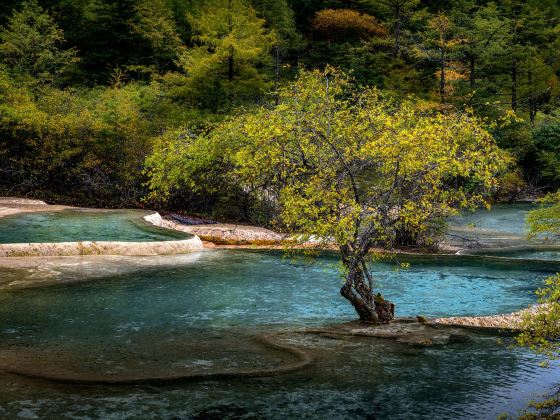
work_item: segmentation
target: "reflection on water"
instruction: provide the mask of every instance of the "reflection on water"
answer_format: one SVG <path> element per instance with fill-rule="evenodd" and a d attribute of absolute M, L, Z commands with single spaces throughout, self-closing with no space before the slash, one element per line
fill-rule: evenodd
<path fill-rule="evenodd" d="M 119 269 L 109 272 L 101 279 L 86 283 L 57 285 L 38 289 L 4 291 L 0 293 L 0 362 L 35 370 L 92 374 L 203 372 L 282 365 L 292 357 L 253 341 L 255 334 L 284 332 L 312 325 L 324 325 L 354 318 L 351 307 L 339 296 L 335 257 L 322 257 L 317 264 L 282 258 L 281 254 L 243 251 L 202 252 L 190 260 L 149 258 L 120 260 Z M 33 415 L 59 417 L 61 413 L 88 418 L 183 417 L 187 418 L 266 417 L 378 418 L 382 417 L 493 418 L 501 412 L 521 409 L 526 401 L 549 389 L 559 378 L 556 370 L 539 369 L 530 353 L 509 348 L 510 338 L 471 333 L 468 341 L 441 347 L 417 348 L 387 340 L 366 338 L 346 340 L 288 333 L 280 339 L 308 350 L 316 359 L 314 366 L 286 376 L 162 386 L 96 387 L 54 385 L 0 373 L 0 416 Z M 520 309 L 533 301 L 533 293 L 548 273 L 538 266 L 492 262 L 479 258 L 411 258 L 411 269 L 397 271 L 394 264 L 378 264 L 375 271 L 380 289 L 397 304 L 397 314 L 437 316 L 502 313 Z M 150 269 L 149 260 L 160 263 Z"/>
<path fill-rule="evenodd" d="M 185 238 L 189 236 L 182 233 L 155 227 L 142 219 L 149 212 L 130 210 L 101 211 L 97 210 L 65 210 L 54 212 L 24 213 L 0 218 L 0 243 L 34 243 L 57 242 L 98 241 L 109 241 L 140 242 L 173 240 Z"/>

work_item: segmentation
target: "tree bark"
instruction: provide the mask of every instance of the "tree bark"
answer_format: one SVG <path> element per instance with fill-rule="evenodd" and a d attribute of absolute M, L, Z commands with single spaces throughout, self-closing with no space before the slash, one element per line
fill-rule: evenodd
<path fill-rule="evenodd" d="M 537 110 L 536 102 L 535 98 L 533 94 L 532 74 L 532 70 L 530 69 L 529 68 L 528 75 L 529 96 L 528 100 L 529 104 L 529 111 L 530 123 L 533 128 L 535 127 L 535 121 Z"/>
<path fill-rule="evenodd" d="M 511 74 L 511 107 L 513 111 L 517 111 L 517 64 L 515 60 L 512 61 Z"/>
<path fill-rule="evenodd" d="M 233 47 L 230 47 L 230 54 L 228 58 L 228 80 L 230 83 L 233 79 L 234 75 L 234 64 Z"/>
<path fill-rule="evenodd" d="M 446 78 L 445 71 L 445 51 L 443 47 L 441 48 L 440 57 L 440 87 L 439 85 L 440 103 L 444 104 L 445 99 L 445 76 Z"/>
<path fill-rule="evenodd" d="M 395 4 L 395 27 L 394 32 L 395 38 L 394 53 L 395 57 L 399 57 L 400 53 L 400 43 L 401 21 L 401 9 L 399 3 Z"/>
<path fill-rule="evenodd" d="M 352 289 L 352 284 L 347 282 L 340 290 L 341 295 L 347 299 L 352 305 L 358 314 L 359 317 L 362 322 L 378 323 L 379 321 L 377 314 L 374 309 L 369 306 L 365 301 L 354 293 Z"/>
<path fill-rule="evenodd" d="M 470 64 L 470 69 L 469 73 L 470 85 L 471 89 L 474 89 L 475 87 L 475 65 L 476 59 L 474 54 L 470 54 L 469 58 Z"/>
<path fill-rule="evenodd" d="M 375 297 L 373 292 L 371 275 L 363 270 L 366 269 L 363 255 L 357 255 L 352 252 L 348 254 L 343 251 L 343 262 L 348 270 L 345 283 L 340 290 L 341 295 L 350 302 L 358 314 L 360 321 L 370 323 L 390 323 L 394 318 L 394 304 L 386 300 L 378 293 Z"/>
<path fill-rule="evenodd" d="M 280 46 L 278 42 L 277 42 L 275 46 L 275 104 L 279 106 L 279 96 L 278 92 L 280 80 Z"/>
<path fill-rule="evenodd" d="M 234 50 L 233 46 L 230 46 L 230 49 L 228 59 L 228 81 L 231 82 L 233 81 L 234 73 Z M 233 24 L 231 15 L 232 11 L 232 7 L 231 0 L 229 0 L 228 3 L 228 8 L 229 12 L 228 19 L 228 29 L 230 34 L 232 33 L 233 29 Z"/>

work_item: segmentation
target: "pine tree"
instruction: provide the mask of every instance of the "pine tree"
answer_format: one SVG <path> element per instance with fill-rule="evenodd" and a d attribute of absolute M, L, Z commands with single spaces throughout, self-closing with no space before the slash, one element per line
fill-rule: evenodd
<path fill-rule="evenodd" d="M 136 15 L 132 25 L 133 31 L 149 41 L 153 52 L 151 56 L 159 72 L 172 66 L 184 49 L 182 40 L 178 32 L 176 23 L 171 9 L 168 5 L 165 0 L 142 0 L 136 7 Z"/>

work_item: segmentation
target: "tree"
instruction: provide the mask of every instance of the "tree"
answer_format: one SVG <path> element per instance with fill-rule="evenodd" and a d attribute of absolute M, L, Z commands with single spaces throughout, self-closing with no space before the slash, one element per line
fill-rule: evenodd
<path fill-rule="evenodd" d="M 80 53 L 81 60 L 77 70 L 73 75 L 74 79 L 90 85 L 108 83 L 114 68 L 143 64 L 150 61 L 153 52 L 148 41 L 133 29 L 136 15 L 136 10 L 139 0 L 74 0 L 59 2 L 53 9 L 53 14 L 64 29 L 68 41 L 77 47 Z"/>
<path fill-rule="evenodd" d="M 538 178 L 539 184 L 547 191 L 554 191 L 560 188 L 560 125 L 557 121 L 552 123 L 545 124 L 533 131 L 533 145 L 534 153 L 528 163 L 531 167 L 526 169 L 528 173 Z"/>
<path fill-rule="evenodd" d="M 545 286 L 537 292 L 540 305 L 525 314 L 522 324 L 522 332 L 518 335 L 517 340 L 520 345 L 528 347 L 538 354 L 543 355 L 551 360 L 560 360 L 560 274 L 556 274 L 545 281 Z M 529 213 L 527 220 L 531 234 L 551 234 L 557 238 L 560 236 L 560 192 L 548 195 L 541 201 L 544 206 Z M 536 412 L 528 412 L 521 418 L 528 419 L 557 418 L 560 414 L 560 395 L 558 392 L 541 402 L 534 402 L 529 406 Z"/>
<path fill-rule="evenodd" d="M 501 84 L 509 84 L 508 88 L 511 101 L 511 109 L 515 111 L 522 107 L 529 112 L 530 118 L 533 124 L 537 108 L 540 108 L 544 97 L 538 85 L 542 85 L 542 81 L 537 81 L 539 73 L 544 73 L 545 84 L 555 69 L 550 70 L 546 67 L 558 61 L 553 54 L 548 53 L 549 47 L 558 39 L 555 28 L 556 23 L 553 17 L 548 17 L 547 10 L 536 8 L 529 2 L 524 2 L 517 0 L 503 0 L 502 5 L 502 18 L 506 25 L 507 32 L 504 41 L 504 49 L 501 54 L 497 54 L 494 66 L 503 69 L 500 73 L 505 72 L 509 73 L 509 77 L 502 78 Z M 546 64 L 543 55 L 548 55 Z"/>
<path fill-rule="evenodd" d="M 38 5 L 36 0 L 32 0 L 23 4 L 21 10 L 15 11 L 8 21 L 7 25 L 0 31 L 0 56 L 3 60 L 16 74 L 29 76 L 44 81 L 54 81 L 72 65 L 78 61 L 75 49 L 61 49 L 64 42 L 63 32 L 49 15 Z"/>
<path fill-rule="evenodd" d="M 462 44 L 463 40 L 454 34 L 454 24 L 450 18 L 442 12 L 441 12 L 429 20 L 427 29 L 423 35 L 423 42 L 417 48 L 417 54 L 420 58 L 424 58 L 437 63 L 438 68 L 436 75 L 438 82 L 438 93 L 439 99 L 442 104 L 446 102 L 448 97 L 453 90 L 451 82 L 462 79 L 465 77 L 457 63 L 458 48 Z"/>
<path fill-rule="evenodd" d="M 254 9 L 243 0 L 215 0 L 205 3 L 199 13 L 190 15 L 189 19 L 195 33 L 193 40 L 197 45 L 183 55 L 181 62 L 188 76 L 188 84 L 198 92 L 205 89 L 209 85 L 218 85 L 229 99 L 231 103 L 235 97 L 252 96 L 262 94 L 266 89 L 266 76 L 258 69 L 269 59 L 268 52 L 274 40 L 272 33 L 266 30 L 264 19 L 258 18 Z"/>
<path fill-rule="evenodd" d="M 531 126 L 535 127 L 536 116 L 539 111 L 545 111 L 549 110 L 553 107 L 554 101 L 559 95 L 559 82 L 554 68 L 544 61 L 543 57 L 540 54 L 536 53 L 528 56 L 520 65 L 524 72 L 525 80 L 518 87 L 519 102 L 520 108 L 524 110 L 528 113 Z"/>
<path fill-rule="evenodd" d="M 503 19 L 500 11 L 495 3 L 491 3 L 479 8 L 472 2 L 459 1 L 455 9 L 451 10 L 451 15 L 457 26 L 457 32 L 461 34 L 463 41 L 460 48 L 464 54 L 469 77 L 469 86 L 472 91 L 476 88 L 478 66 L 488 63 L 492 64 L 497 54 L 503 54 L 505 40 L 507 33 L 507 22 Z"/>
<path fill-rule="evenodd" d="M 208 135 L 191 138 L 182 136 L 157 148 L 157 155 L 151 157 L 149 163 L 152 191 L 164 193 L 171 187 L 186 183 L 196 185 L 199 179 L 213 178 L 212 170 L 230 168 L 227 175 L 246 189 L 253 189 L 260 200 L 269 199 L 279 210 L 279 221 L 287 231 L 304 242 L 312 238 L 322 246 L 336 246 L 340 252 L 344 273 L 344 284 L 339 292 L 352 304 L 362 321 L 387 322 L 393 318 L 393 304 L 377 293 L 369 266 L 371 248 L 377 245 L 391 246 L 403 225 L 418 232 L 425 231 L 433 218 L 452 213 L 454 208 L 474 206 L 485 202 L 483 193 L 496 185 L 494 175 L 504 167 L 508 160 L 499 150 L 479 120 L 468 114 L 428 114 L 415 110 L 414 102 L 408 101 L 398 104 L 386 99 L 375 89 L 357 90 L 346 75 L 328 67 L 324 72 L 301 72 L 297 80 L 281 89 L 279 106 L 272 108 L 264 107 L 226 121 Z"/>
<path fill-rule="evenodd" d="M 132 25 L 133 30 L 149 41 L 153 51 L 153 57 L 156 63 L 158 72 L 165 68 L 169 68 L 178 58 L 185 48 L 177 30 L 172 11 L 164 0 L 145 0 L 136 5 L 136 20 Z"/>
<path fill-rule="evenodd" d="M 390 16 L 389 23 L 392 28 L 392 34 L 394 41 L 394 46 L 393 50 L 396 57 L 400 55 L 402 51 L 402 42 L 403 30 L 406 24 L 414 13 L 414 11 L 420 2 L 419 0 L 369 0 L 367 3 L 381 6 L 384 11 Z"/>
<path fill-rule="evenodd" d="M 386 36 L 386 31 L 381 24 L 375 17 L 349 9 L 325 9 L 316 13 L 313 19 L 312 24 L 314 31 L 330 41 L 333 40 L 343 39 L 348 37 L 355 38 L 365 38 L 373 35 L 380 36 Z"/>
<path fill-rule="evenodd" d="M 252 4 L 259 15 L 265 18 L 269 28 L 273 31 L 274 37 L 273 47 L 274 55 L 275 89 L 279 88 L 282 67 L 281 63 L 283 58 L 291 51 L 297 51 L 299 56 L 299 50 L 305 46 L 305 42 L 303 38 L 296 28 L 295 20 L 293 11 L 288 4 L 287 0 L 252 0 Z"/>

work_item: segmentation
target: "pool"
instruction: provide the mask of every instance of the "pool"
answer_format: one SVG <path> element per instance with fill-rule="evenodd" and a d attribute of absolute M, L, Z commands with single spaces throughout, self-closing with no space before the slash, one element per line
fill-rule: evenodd
<path fill-rule="evenodd" d="M 259 333 L 284 334 L 280 339 L 313 353 L 316 362 L 310 367 L 284 376 L 163 385 L 98 387 L 56 384 L 0 373 L 0 417 L 30 416 L 49 417 L 71 416 L 89 418 L 260 418 L 320 417 L 325 418 L 494 418 L 502 412 L 522 409 L 528 400 L 553 387 L 560 379 L 558 370 L 540 368 L 536 359 L 528 351 L 510 349 L 510 338 L 469 332 L 468 339 L 447 346 L 419 348 L 384 339 L 367 338 L 347 340 L 293 333 L 305 327 L 322 326 L 356 318 L 351 306 L 338 295 L 337 257 L 325 255 L 312 265 L 308 260 L 285 258 L 278 252 L 219 250 L 184 256 L 127 258 L 106 266 L 95 259 L 86 259 L 87 263 L 67 263 L 56 272 L 57 259 L 52 260 L 52 286 L 30 289 L 8 289 L 0 292 L 0 362 L 30 370 L 65 372 L 75 375 L 103 374 L 109 377 L 130 374 L 161 375 L 283 365 L 290 356 L 258 344 L 252 338 Z M 410 262 L 410 269 L 398 269 L 396 261 L 376 265 L 375 274 L 380 290 L 397 304 L 397 316 L 483 315 L 515 311 L 535 301 L 533 293 L 558 266 L 486 260 L 482 257 L 439 256 L 435 257 L 399 257 L 399 262 Z M 96 277 L 91 282 L 56 284 L 66 276 Z M 36 276 L 32 268 L 24 268 L 21 276 Z"/>
<path fill-rule="evenodd" d="M 532 243 L 539 243 L 554 242 L 554 240 L 542 236 L 528 240 L 529 231 L 526 222 L 528 212 L 539 207 L 529 203 L 516 203 L 514 204 L 495 204 L 490 210 L 480 209 L 473 212 L 464 212 L 460 215 L 448 218 L 449 228 L 446 242 L 462 247 L 507 247 Z"/>
<path fill-rule="evenodd" d="M 191 235 L 154 226 L 142 219 L 151 212 L 136 210 L 100 210 L 72 209 L 70 210 L 24 213 L 12 215 L 0 218 L 0 244 L 23 243 L 48 243 L 90 241 L 148 242 L 177 240 L 189 238 Z"/>

